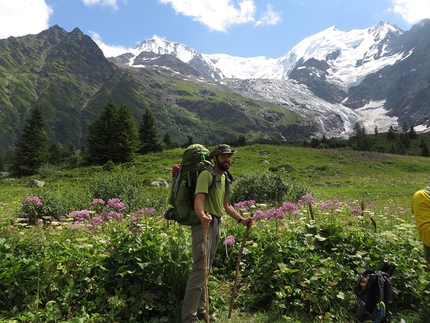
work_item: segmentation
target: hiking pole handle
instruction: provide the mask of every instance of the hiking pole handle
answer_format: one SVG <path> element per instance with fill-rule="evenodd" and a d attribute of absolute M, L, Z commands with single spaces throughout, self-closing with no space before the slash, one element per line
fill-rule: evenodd
<path fill-rule="evenodd" d="M 208 241 L 208 229 L 206 226 L 204 229 L 204 277 L 205 293 L 205 297 L 206 303 L 205 301 L 206 309 L 206 323 L 210 323 L 209 306 L 209 302 L 208 281 L 208 261 L 207 257 Z"/>
<path fill-rule="evenodd" d="M 238 277 L 240 264 L 241 258 L 246 241 L 249 233 L 250 225 L 247 225 L 241 245 L 238 256 L 235 269 L 235 279 L 234 283 L 231 297 L 230 302 L 228 318 L 230 319 L 231 316 L 234 299 L 236 296 L 236 292 L 238 281 Z"/>

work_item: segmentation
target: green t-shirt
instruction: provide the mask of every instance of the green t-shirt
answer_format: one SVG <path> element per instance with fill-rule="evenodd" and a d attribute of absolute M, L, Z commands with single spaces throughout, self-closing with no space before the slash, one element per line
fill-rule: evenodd
<path fill-rule="evenodd" d="M 225 187 L 225 175 L 217 173 L 217 181 L 213 187 L 210 190 L 209 187 L 212 182 L 212 175 L 210 171 L 204 170 L 199 175 L 197 179 L 195 194 L 202 193 L 207 194 L 204 203 L 204 210 L 210 214 L 215 215 L 220 217 L 223 215 L 224 207 L 224 198 L 226 194 Z"/>

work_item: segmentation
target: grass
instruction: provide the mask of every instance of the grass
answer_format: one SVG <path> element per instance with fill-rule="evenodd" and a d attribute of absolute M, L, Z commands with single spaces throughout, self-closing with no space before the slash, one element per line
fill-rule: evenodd
<path fill-rule="evenodd" d="M 428 158 L 411 156 L 405 156 L 372 152 L 360 152 L 348 150 L 317 149 L 297 147 L 257 144 L 244 147 L 238 147 L 233 159 L 231 170 L 234 175 L 238 177 L 252 170 L 262 171 L 268 169 L 274 170 L 286 167 L 293 181 L 307 185 L 313 193 L 315 198 L 320 200 L 329 199 L 376 201 L 380 203 L 395 203 L 404 208 L 408 208 L 412 194 L 417 190 L 426 186 L 430 183 L 430 163 Z M 180 162 L 183 149 L 175 149 L 158 153 L 141 156 L 128 166 L 136 167 L 143 181 L 150 182 L 160 177 L 170 179 L 172 165 Z M 102 167 L 80 167 L 71 169 L 54 169 L 51 176 L 43 179 L 40 175 L 34 175 L 35 179 L 45 180 L 47 188 L 58 185 L 66 185 L 79 186 L 90 180 L 94 172 L 103 172 Z M 6 203 L 11 199 L 23 197 L 32 192 L 34 188 L 26 188 L 29 178 L 13 179 L 5 177 L 0 180 L 1 191 L 0 200 Z"/>
<path fill-rule="evenodd" d="M 304 184 L 310 189 L 315 200 L 339 200 L 343 202 L 376 202 L 382 210 L 380 214 L 387 214 L 388 220 L 396 218 L 396 221 L 402 221 L 411 226 L 408 238 L 417 241 L 417 236 L 412 226 L 413 218 L 409 210 L 410 199 L 415 191 L 429 184 L 430 164 L 428 158 L 343 150 L 316 149 L 271 145 L 256 144 L 238 148 L 233 158 L 232 173 L 238 178 L 252 171 L 278 170 L 282 168 L 287 170 L 292 182 Z M 96 167 L 81 167 L 69 169 L 61 169 L 53 168 L 51 172 L 45 170 L 45 177 L 38 175 L 32 177 L 46 182 L 44 190 L 82 192 L 95 175 L 105 173 L 102 166 Z M 122 166 L 135 168 L 143 186 L 160 177 L 169 179 L 171 175 L 171 166 L 181 161 L 182 148 L 158 153 L 141 156 L 134 162 Z M 0 180 L 0 202 L 1 226 L 5 225 L 20 207 L 20 202 L 27 196 L 40 193 L 41 189 L 26 187 L 29 178 L 20 178 L 14 179 L 5 177 Z M 228 312 L 224 310 L 218 311 L 217 316 L 220 323 L 229 322 L 233 323 L 246 321 L 250 323 L 283 322 L 306 322 L 306 312 L 301 319 L 299 312 L 290 317 L 264 313 L 242 312 L 239 307 L 234 309 L 231 319 L 227 318 Z M 231 284 L 230 280 L 220 282 L 216 287 L 217 294 L 223 297 L 228 307 Z M 377 218 L 378 224 L 384 225 L 384 229 L 398 226 L 400 222 L 384 222 L 383 218 Z M 402 313 L 408 323 L 419 323 L 414 314 Z M 423 259 L 418 259 L 420 264 Z"/>

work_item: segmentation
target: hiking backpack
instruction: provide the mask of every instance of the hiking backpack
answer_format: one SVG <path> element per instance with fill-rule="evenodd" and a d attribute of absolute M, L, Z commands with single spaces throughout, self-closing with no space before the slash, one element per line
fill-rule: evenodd
<path fill-rule="evenodd" d="M 397 265 L 389 265 L 385 263 L 382 269 L 376 272 L 371 270 L 367 270 L 361 273 L 354 289 L 354 293 L 356 297 L 356 301 L 355 312 L 357 317 L 360 322 L 371 321 L 374 323 L 387 322 L 391 322 L 392 318 L 390 307 L 393 297 L 393 291 L 391 281 L 391 277 Z"/>
<path fill-rule="evenodd" d="M 204 146 L 200 144 L 193 144 L 186 148 L 182 157 L 181 164 L 173 166 L 172 171 L 173 180 L 169 200 L 169 204 L 173 207 L 166 211 L 164 217 L 170 220 L 174 220 L 183 225 L 187 225 L 200 224 L 200 220 L 194 210 L 194 196 L 196 185 L 198 175 L 204 170 L 208 170 L 212 175 L 212 181 L 208 189 L 214 188 L 220 180 L 217 177 L 210 160 L 210 151 Z M 230 173 L 226 171 L 226 192 L 229 193 L 229 184 L 233 178 Z"/>

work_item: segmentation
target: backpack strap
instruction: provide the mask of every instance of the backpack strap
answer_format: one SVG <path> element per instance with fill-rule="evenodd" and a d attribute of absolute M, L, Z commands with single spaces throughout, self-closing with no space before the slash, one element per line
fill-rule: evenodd
<path fill-rule="evenodd" d="M 387 272 L 380 271 L 375 274 L 378 280 L 377 285 L 378 283 L 378 287 L 379 295 L 376 310 L 377 313 L 376 318 L 373 323 L 378 323 L 383 322 L 384 319 L 390 321 L 391 318 L 391 314 L 388 309 L 389 304 L 391 303 L 393 294 L 390 276 Z"/>
<path fill-rule="evenodd" d="M 235 179 L 229 170 L 228 169 L 225 173 L 226 181 L 226 191 L 228 199 L 228 204 L 231 205 L 230 196 L 230 186 L 233 182 Z"/>
<path fill-rule="evenodd" d="M 225 178 L 225 190 L 228 197 L 228 203 L 230 206 L 230 186 L 233 182 L 235 179 L 231 172 L 227 170 L 228 171 L 224 172 Z M 212 181 L 209 187 L 209 190 L 213 188 L 215 186 L 216 188 L 218 184 L 221 180 L 218 179 L 216 171 L 213 168 L 204 166 L 203 170 L 206 170 L 210 172 L 212 176 Z"/>
<path fill-rule="evenodd" d="M 217 178 L 217 174 L 216 172 L 213 168 L 205 166 L 203 169 L 204 170 L 206 170 L 210 172 L 212 176 L 212 180 L 210 185 L 209 186 L 209 190 L 213 188 L 214 186 L 217 187 L 217 183 L 221 181 Z"/>

